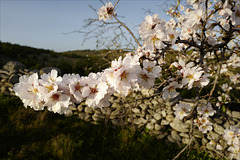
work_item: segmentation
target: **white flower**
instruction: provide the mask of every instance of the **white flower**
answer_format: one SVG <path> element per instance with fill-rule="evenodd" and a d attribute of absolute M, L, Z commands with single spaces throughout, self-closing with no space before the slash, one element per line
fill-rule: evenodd
<path fill-rule="evenodd" d="M 143 61 L 143 72 L 147 74 L 148 75 L 149 75 L 155 78 L 159 77 L 161 74 L 160 75 L 161 69 L 161 67 L 156 65 L 157 64 L 156 61 L 150 61 L 146 59 L 146 60 Z"/>
<path fill-rule="evenodd" d="M 207 105 L 203 107 L 198 107 L 197 110 L 198 114 L 204 116 L 202 117 L 206 117 L 213 116 L 216 112 L 217 111 L 213 110 L 211 103 L 207 103 Z"/>
<path fill-rule="evenodd" d="M 198 118 L 194 120 L 194 124 L 199 128 L 199 130 L 203 132 L 204 134 L 208 132 L 206 131 L 211 131 L 212 129 L 212 123 L 210 123 L 208 119 L 206 118 L 208 117 L 198 117 Z"/>
<path fill-rule="evenodd" d="M 230 128 L 229 129 L 225 129 L 224 131 L 224 135 L 223 136 L 227 142 L 228 145 L 231 145 L 233 142 L 235 138 L 236 137 L 240 138 L 240 129 L 234 126 L 230 126 Z"/>
<path fill-rule="evenodd" d="M 229 152 L 230 150 L 229 159 L 233 160 L 231 159 L 234 159 L 239 160 L 240 158 L 240 149 L 232 146 L 231 145 L 228 149 Z"/>
<path fill-rule="evenodd" d="M 98 74 L 92 73 L 87 77 L 86 81 L 87 83 L 87 87 L 84 87 L 84 90 L 82 92 L 83 95 L 89 94 L 86 98 L 86 102 L 85 102 L 88 106 L 93 107 L 97 107 L 100 102 L 105 96 L 106 95 L 108 90 L 108 86 L 107 83 L 100 80 L 102 74 Z"/>
<path fill-rule="evenodd" d="M 142 71 L 139 73 L 138 80 L 139 81 L 137 81 L 139 85 L 145 88 L 149 88 L 153 86 L 154 86 L 155 77 L 153 75 L 145 73 L 146 72 Z"/>
<path fill-rule="evenodd" d="M 230 85 L 229 87 L 227 83 L 224 84 L 223 83 L 221 87 L 224 92 L 228 92 L 233 89 L 232 88 Z"/>
<path fill-rule="evenodd" d="M 222 93 L 220 94 L 222 95 L 218 96 L 218 100 L 221 102 L 226 104 L 230 102 L 228 101 L 232 101 L 231 100 L 230 96 L 226 93 Z"/>
<path fill-rule="evenodd" d="M 150 52 L 154 52 L 156 49 L 157 47 L 157 49 L 161 49 L 165 46 L 164 45 L 163 41 L 166 35 L 165 34 L 165 33 L 160 30 L 158 30 L 154 32 L 150 32 L 146 37 L 144 42 L 145 50 L 146 50 Z"/>
<path fill-rule="evenodd" d="M 185 70 L 184 75 L 183 73 L 183 78 L 182 82 L 183 86 L 187 84 L 188 84 L 188 89 L 191 89 L 193 86 L 194 82 L 196 82 L 202 79 L 201 78 L 201 77 L 204 71 L 201 70 L 201 67 L 192 67 L 192 68 Z"/>
<path fill-rule="evenodd" d="M 240 129 L 234 126 L 230 126 L 230 128 L 229 129 L 225 129 L 224 131 L 224 135 L 223 136 L 225 140 L 226 140 L 228 145 L 230 145 L 230 147 L 228 149 L 229 153 L 230 151 L 229 158 L 232 159 L 240 159 Z"/>
<path fill-rule="evenodd" d="M 62 78 L 62 82 L 58 85 L 58 90 L 64 91 L 62 92 L 70 96 L 72 102 L 76 102 L 77 101 L 75 97 L 74 99 L 74 95 L 71 94 L 70 91 L 69 85 L 73 80 L 78 78 L 80 77 L 79 74 L 64 74 Z"/>
<path fill-rule="evenodd" d="M 192 108 L 191 107 L 189 104 L 181 103 L 177 104 L 175 104 L 177 105 L 173 107 L 173 110 L 175 110 L 174 114 L 177 116 L 175 117 L 181 120 L 185 117 L 189 115 Z"/>
<path fill-rule="evenodd" d="M 166 33 L 167 37 L 166 38 L 167 41 L 171 42 L 172 46 L 173 45 L 175 44 L 177 37 L 178 39 L 179 33 L 177 30 L 173 29 L 168 29 Z"/>
<path fill-rule="evenodd" d="M 58 76 L 57 77 L 58 73 L 57 70 L 51 70 L 51 72 L 47 74 L 45 72 L 42 76 L 41 74 L 41 79 L 46 82 L 51 83 L 55 83 L 60 84 L 62 80 L 62 77 Z"/>
<path fill-rule="evenodd" d="M 177 84 L 179 83 L 174 81 L 172 82 L 167 86 L 163 88 L 163 99 L 173 98 L 177 96 L 178 92 L 177 93 L 175 89 L 178 88 L 179 88 L 183 85 L 179 84 Z"/>
<path fill-rule="evenodd" d="M 85 77 L 81 77 L 81 79 L 79 75 L 78 77 L 72 78 L 72 80 L 69 85 L 70 92 L 78 102 L 81 102 L 84 98 L 88 96 L 90 92 L 85 91 L 86 89 L 84 88 L 88 87 L 87 84 L 87 80 L 89 80 Z"/>
<path fill-rule="evenodd" d="M 228 8 L 224 8 L 222 9 L 218 12 L 219 14 L 220 15 L 225 18 L 226 18 L 232 14 L 232 11 Z"/>
<path fill-rule="evenodd" d="M 40 90 L 40 91 L 43 95 L 45 97 L 43 97 L 46 102 L 46 99 L 52 95 L 52 94 L 58 90 L 59 85 L 62 81 L 62 77 L 58 76 L 60 77 L 57 76 L 57 72 L 56 70 L 52 70 L 51 72 L 47 74 L 45 72 L 42 76 L 41 74 L 41 79 L 39 79 L 39 82 L 41 86 L 43 86 Z"/>
<path fill-rule="evenodd" d="M 44 81 L 41 79 L 39 79 L 39 82 L 41 86 L 44 86 L 42 87 L 38 90 L 42 93 L 43 97 L 44 100 L 48 99 L 48 96 L 49 98 L 52 94 L 58 90 L 58 84 L 56 83 L 51 83 Z"/>
<path fill-rule="evenodd" d="M 107 19 L 111 20 L 116 13 L 114 9 L 114 7 L 111 2 L 109 2 L 104 5 L 106 6 L 101 6 L 103 7 L 99 8 L 99 12 L 97 13 L 99 16 L 99 20 L 101 20 L 106 21 Z"/>
<path fill-rule="evenodd" d="M 168 22 L 167 21 L 165 25 L 166 27 L 166 28 L 171 30 L 176 28 L 177 23 L 176 22 L 174 18 L 171 18 Z"/>
<path fill-rule="evenodd" d="M 234 53 L 231 57 L 230 55 L 228 62 L 227 60 L 228 66 L 232 66 L 233 68 L 240 67 L 240 57 L 236 55 L 238 54 Z"/>
<path fill-rule="evenodd" d="M 206 131 L 211 131 L 212 129 L 212 125 L 208 124 L 206 125 L 201 125 L 199 128 L 199 130 L 203 132 L 204 134 L 208 132 Z"/>
<path fill-rule="evenodd" d="M 39 84 L 38 78 L 38 74 L 36 73 L 35 73 L 30 76 L 29 77 L 25 75 L 20 77 L 19 79 L 19 83 L 15 84 L 13 88 L 13 90 L 15 93 L 15 95 L 20 97 L 20 98 L 23 102 L 25 107 L 29 106 L 35 110 L 42 110 L 44 109 L 43 102 L 43 96 L 41 92 L 40 93 L 41 87 Z"/>
<path fill-rule="evenodd" d="M 110 87 L 114 88 L 115 91 L 123 96 L 127 96 L 130 91 L 138 89 L 137 80 L 138 82 L 138 76 L 141 71 L 139 60 L 139 56 L 136 55 L 132 56 L 129 54 L 128 54 L 124 57 L 123 61 L 121 57 L 117 60 L 119 61 L 113 61 L 111 67 L 107 69 L 105 69 L 103 74 L 104 74 L 107 80 L 108 85 L 110 85 Z"/>
<path fill-rule="evenodd" d="M 186 62 L 182 59 L 184 58 L 180 57 L 178 62 L 175 62 L 170 65 L 173 66 L 179 69 L 182 75 L 187 69 L 188 69 L 194 66 L 194 63 L 192 62 L 190 62 L 186 64 Z"/>
<path fill-rule="evenodd" d="M 147 34 L 148 36 L 149 31 L 155 30 L 156 28 L 156 26 L 159 22 L 160 24 L 159 16 L 158 14 L 154 14 L 153 16 L 148 15 L 145 17 L 145 21 L 141 23 L 140 27 L 139 28 L 139 34 L 140 34 L 142 38 L 146 38 Z"/>
<path fill-rule="evenodd" d="M 227 66 L 227 64 L 223 64 L 221 67 L 220 74 L 221 74 L 228 71 Z"/>
<path fill-rule="evenodd" d="M 207 77 L 212 76 L 209 74 L 203 74 L 200 78 L 200 80 L 194 82 L 194 85 L 202 88 L 203 87 L 208 85 L 210 81 L 211 80 Z"/>
<path fill-rule="evenodd" d="M 45 102 L 44 106 L 47 106 L 49 111 L 53 111 L 54 113 L 65 114 L 66 114 L 68 108 L 71 103 L 70 101 L 70 97 L 66 94 L 64 94 L 60 91 L 56 91 L 54 92 L 50 95 L 48 96 L 50 97 L 45 98 L 46 102 Z"/>
<path fill-rule="evenodd" d="M 240 74 L 238 73 L 230 77 L 231 82 L 234 82 L 232 83 L 236 84 L 240 82 Z"/>
<path fill-rule="evenodd" d="M 201 24 L 201 20 L 203 20 L 204 22 L 205 18 L 205 10 L 201 8 L 193 11 L 190 11 L 187 15 L 189 16 L 186 22 L 186 24 L 190 24 L 191 27 L 193 27 L 193 26 Z"/>

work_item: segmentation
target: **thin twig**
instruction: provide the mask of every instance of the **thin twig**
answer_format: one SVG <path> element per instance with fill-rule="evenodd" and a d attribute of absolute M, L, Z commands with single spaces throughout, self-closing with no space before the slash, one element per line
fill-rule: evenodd
<path fill-rule="evenodd" d="M 114 15 L 114 17 L 117 21 L 117 22 L 123 26 L 130 34 L 134 39 L 135 41 L 138 45 L 139 46 L 141 46 L 140 42 L 138 40 L 130 29 L 122 22 Z"/>

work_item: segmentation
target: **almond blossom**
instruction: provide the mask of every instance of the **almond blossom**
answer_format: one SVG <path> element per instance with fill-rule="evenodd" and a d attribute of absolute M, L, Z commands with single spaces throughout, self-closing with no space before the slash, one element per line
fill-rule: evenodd
<path fill-rule="evenodd" d="M 181 120 L 185 117 L 189 115 L 191 110 L 192 110 L 192 107 L 188 104 L 182 103 L 178 103 L 180 104 L 175 104 L 177 105 L 173 107 L 173 110 L 175 110 L 174 114 L 177 116 L 175 117 Z"/>
<path fill-rule="evenodd" d="M 139 60 L 139 56 L 136 55 L 132 56 L 130 55 L 132 54 L 127 54 L 125 58 L 122 61 L 122 57 L 119 58 L 118 61 L 112 61 L 112 64 L 110 68 L 105 69 L 103 74 L 105 75 L 108 83 L 116 92 L 124 96 L 127 96 L 130 91 L 133 90 L 138 89 L 137 80 L 138 82 L 138 76 L 141 71 L 140 64 L 138 61 Z"/>
<path fill-rule="evenodd" d="M 198 66 L 187 69 L 183 74 L 183 78 L 182 83 L 184 85 L 188 85 L 188 89 L 191 89 L 193 86 L 195 81 L 196 82 L 201 80 L 201 77 L 204 72 L 201 68 L 202 67 L 196 67 Z"/>
<path fill-rule="evenodd" d="M 180 88 L 183 86 L 177 82 L 174 81 L 172 82 L 167 86 L 163 88 L 163 99 L 173 98 L 177 96 L 178 95 L 178 91 L 177 93 L 176 88 Z"/>
<path fill-rule="evenodd" d="M 151 16 L 149 15 L 148 14 L 145 18 L 145 21 L 141 23 L 141 25 L 139 27 L 139 34 L 140 34 L 142 38 L 146 38 L 149 32 L 156 29 L 156 27 L 159 23 L 163 23 L 165 24 L 165 22 L 163 22 L 163 21 L 159 19 L 159 15 L 157 14 L 155 14 Z"/>
<path fill-rule="evenodd" d="M 72 77 L 72 79 L 70 83 L 69 84 L 69 90 L 70 94 L 72 94 L 77 101 L 80 102 L 86 97 L 88 96 L 90 92 L 85 91 L 87 86 L 88 79 L 85 77 L 80 77 L 78 74 L 76 77 Z"/>
<path fill-rule="evenodd" d="M 211 103 L 208 102 L 207 105 L 206 105 L 203 107 L 198 107 L 197 110 L 198 114 L 204 117 L 206 117 L 213 116 L 216 112 L 217 111 L 213 110 Z"/>
<path fill-rule="evenodd" d="M 229 58 L 227 62 L 228 66 L 232 66 L 233 68 L 240 67 L 240 57 L 235 53 L 233 54 L 229 57 Z"/>
<path fill-rule="evenodd" d="M 82 92 L 83 96 L 84 95 L 90 94 L 86 97 L 86 102 L 85 102 L 88 106 L 93 107 L 97 107 L 100 102 L 105 96 L 107 94 L 108 86 L 106 82 L 101 81 L 100 76 L 101 78 L 102 73 L 97 74 L 93 73 L 90 73 L 86 80 L 87 84 L 87 86 Z"/>
<path fill-rule="evenodd" d="M 238 73 L 230 77 L 231 82 L 235 84 L 238 84 L 240 81 L 240 74 Z"/>
<path fill-rule="evenodd" d="M 107 2 L 109 3 L 106 3 L 106 5 L 101 7 L 100 9 L 99 7 L 99 12 L 97 13 L 99 16 L 99 20 L 107 21 L 107 19 L 111 20 L 116 13 L 114 9 L 114 7 L 111 2 Z"/>
<path fill-rule="evenodd" d="M 195 127 L 196 125 L 199 129 L 201 131 L 204 133 L 207 133 L 207 131 L 211 131 L 212 129 L 212 123 L 210 123 L 208 119 L 206 118 L 208 117 L 198 117 L 198 118 L 194 120 Z"/>
<path fill-rule="evenodd" d="M 25 75 L 21 76 L 19 79 L 19 83 L 15 84 L 13 88 L 14 92 L 15 90 L 15 95 L 20 97 L 21 101 L 22 100 L 25 107 L 29 106 L 35 110 L 42 110 L 44 109 L 43 102 L 43 94 L 38 90 L 41 90 L 41 86 L 39 84 L 38 79 L 38 75 L 39 74 L 35 73 L 30 76 L 29 77 Z"/>
<path fill-rule="evenodd" d="M 146 59 L 146 60 L 143 61 L 143 72 L 154 77 L 155 78 L 159 77 L 161 74 L 160 75 L 161 69 L 161 67 L 157 65 L 156 61 L 150 61 Z"/>
<path fill-rule="evenodd" d="M 45 98 L 46 103 L 45 101 L 44 107 L 45 106 L 47 106 L 48 110 L 53 112 L 56 113 L 62 114 L 66 114 L 68 108 L 71 103 L 70 101 L 70 97 L 66 94 L 64 94 L 64 93 L 60 91 L 56 91 L 54 92 L 50 95 L 47 95 L 50 97 Z"/>
<path fill-rule="evenodd" d="M 234 126 L 230 126 L 230 128 L 229 129 L 225 129 L 224 131 L 224 135 L 223 136 L 225 140 L 226 140 L 228 145 L 230 145 L 230 147 L 228 149 L 229 153 L 230 151 L 229 158 L 232 159 L 239 159 L 240 157 L 240 129 Z"/>

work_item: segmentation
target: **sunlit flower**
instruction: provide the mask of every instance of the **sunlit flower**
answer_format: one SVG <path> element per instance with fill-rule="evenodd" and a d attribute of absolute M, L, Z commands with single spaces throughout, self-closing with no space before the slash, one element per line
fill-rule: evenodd
<path fill-rule="evenodd" d="M 101 78 L 102 73 L 98 74 L 94 73 L 90 73 L 86 80 L 87 84 L 87 87 L 84 87 L 83 91 L 82 89 L 82 94 L 85 95 L 87 95 L 86 100 L 86 104 L 91 107 L 97 107 L 100 102 L 105 96 L 106 95 L 108 90 L 108 86 L 107 83 L 100 80 Z"/>
<path fill-rule="evenodd" d="M 203 107 L 198 107 L 197 110 L 198 114 L 204 116 L 202 117 L 206 117 L 213 116 L 216 112 L 217 111 L 213 110 L 211 103 L 207 103 L 207 105 Z"/>
<path fill-rule="evenodd" d="M 106 6 L 101 6 L 103 7 L 99 8 L 99 12 L 97 13 L 99 16 L 99 20 L 107 21 L 107 19 L 111 20 L 116 13 L 114 9 L 114 7 L 111 2 L 109 2 L 104 5 Z"/>
<path fill-rule="evenodd" d="M 146 74 L 151 76 L 155 78 L 159 77 L 161 75 L 160 73 L 161 71 L 161 67 L 156 64 L 156 61 L 150 61 L 146 59 L 146 60 L 143 61 L 143 72 L 146 73 Z"/>
<path fill-rule="evenodd" d="M 158 14 L 154 14 L 153 16 L 148 15 L 145 17 L 145 21 L 141 23 L 140 27 L 139 28 L 139 34 L 144 38 L 146 38 L 147 34 L 148 36 L 149 31 L 154 30 L 155 30 L 158 23 L 160 23 L 159 16 Z"/>
<path fill-rule="evenodd" d="M 19 83 L 15 84 L 13 88 L 13 90 L 15 93 L 15 95 L 20 97 L 20 98 L 23 102 L 25 107 L 29 106 L 35 110 L 42 110 L 44 109 L 43 102 L 43 96 L 41 92 L 40 93 L 41 87 L 39 84 L 38 78 L 38 74 L 36 73 L 35 73 L 30 76 L 29 77 L 25 75 L 21 76 L 19 79 Z"/>
<path fill-rule="evenodd" d="M 163 88 L 163 99 L 173 98 L 177 96 L 178 95 L 178 91 L 177 93 L 176 88 L 179 88 L 183 85 L 179 84 L 177 84 L 179 83 L 174 81 L 172 82 L 167 86 Z"/>
<path fill-rule="evenodd" d="M 194 125 L 195 125 L 199 128 L 200 132 L 201 130 L 204 134 L 208 132 L 206 131 L 211 131 L 212 129 L 212 123 L 210 123 L 208 119 L 206 118 L 208 117 L 198 117 L 198 118 L 194 120 Z"/>
<path fill-rule="evenodd" d="M 202 79 L 201 78 L 201 77 L 204 71 L 202 71 L 200 67 L 192 67 L 192 68 L 185 70 L 184 75 L 183 73 L 183 78 L 182 82 L 183 86 L 188 84 L 188 89 L 191 89 L 193 86 L 194 82 L 196 82 Z"/>
<path fill-rule="evenodd" d="M 87 80 L 89 80 L 85 77 L 81 77 L 81 79 L 79 75 L 78 77 L 72 78 L 72 80 L 69 85 L 70 92 L 78 102 L 80 102 L 86 97 L 89 95 L 89 92 L 85 91 L 86 89 L 84 88 L 88 87 L 87 84 Z"/>
<path fill-rule="evenodd" d="M 175 117 L 181 120 L 185 117 L 189 115 L 192 108 L 191 107 L 189 104 L 179 103 L 180 104 L 175 104 L 177 105 L 173 107 L 173 110 L 175 110 L 174 114 L 177 116 Z"/>
<path fill-rule="evenodd" d="M 56 91 L 54 92 L 50 95 L 48 96 L 50 97 L 45 98 L 46 102 L 45 102 L 44 106 L 47 106 L 48 110 L 53 112 L 56 113 L 62 114 L 66 114 L 66 112 L 68 108 L 71 103 L 70 101 L 70 97 L 66 94 L 64 94 L 60 91 Z"/>

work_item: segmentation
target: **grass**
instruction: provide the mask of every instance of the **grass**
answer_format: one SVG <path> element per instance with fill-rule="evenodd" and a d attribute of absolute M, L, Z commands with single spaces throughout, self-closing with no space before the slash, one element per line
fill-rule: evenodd
<path fill-rule="evenodd" d="M 109 123 L 109 124 L 100 123 L 99 125 L 95 125 L 82 121 L 75 116 L 66 117 L 61 115 L 51 113 L 46 110 L 37 112 L 31 109 L 23 107 L 21 101 L 16 97 L 12 97 L 0 95 L 0 146 L 0 159 L 95 159 L 159 159 L 163 160 L 168 159 L 172 159 L 181 149 L 175 144 L 166 144 L 164 140 L 158 140 L 154 137 L 140 131 L 134 131 L 127 127 L 116 127 Z M 207 153 L 198 153 L 195 151 L 191 151 L 189 156 L 186 151 L 179 159 L 193 159 L 206 160 L 210 159 L 207 155 Z"/>

